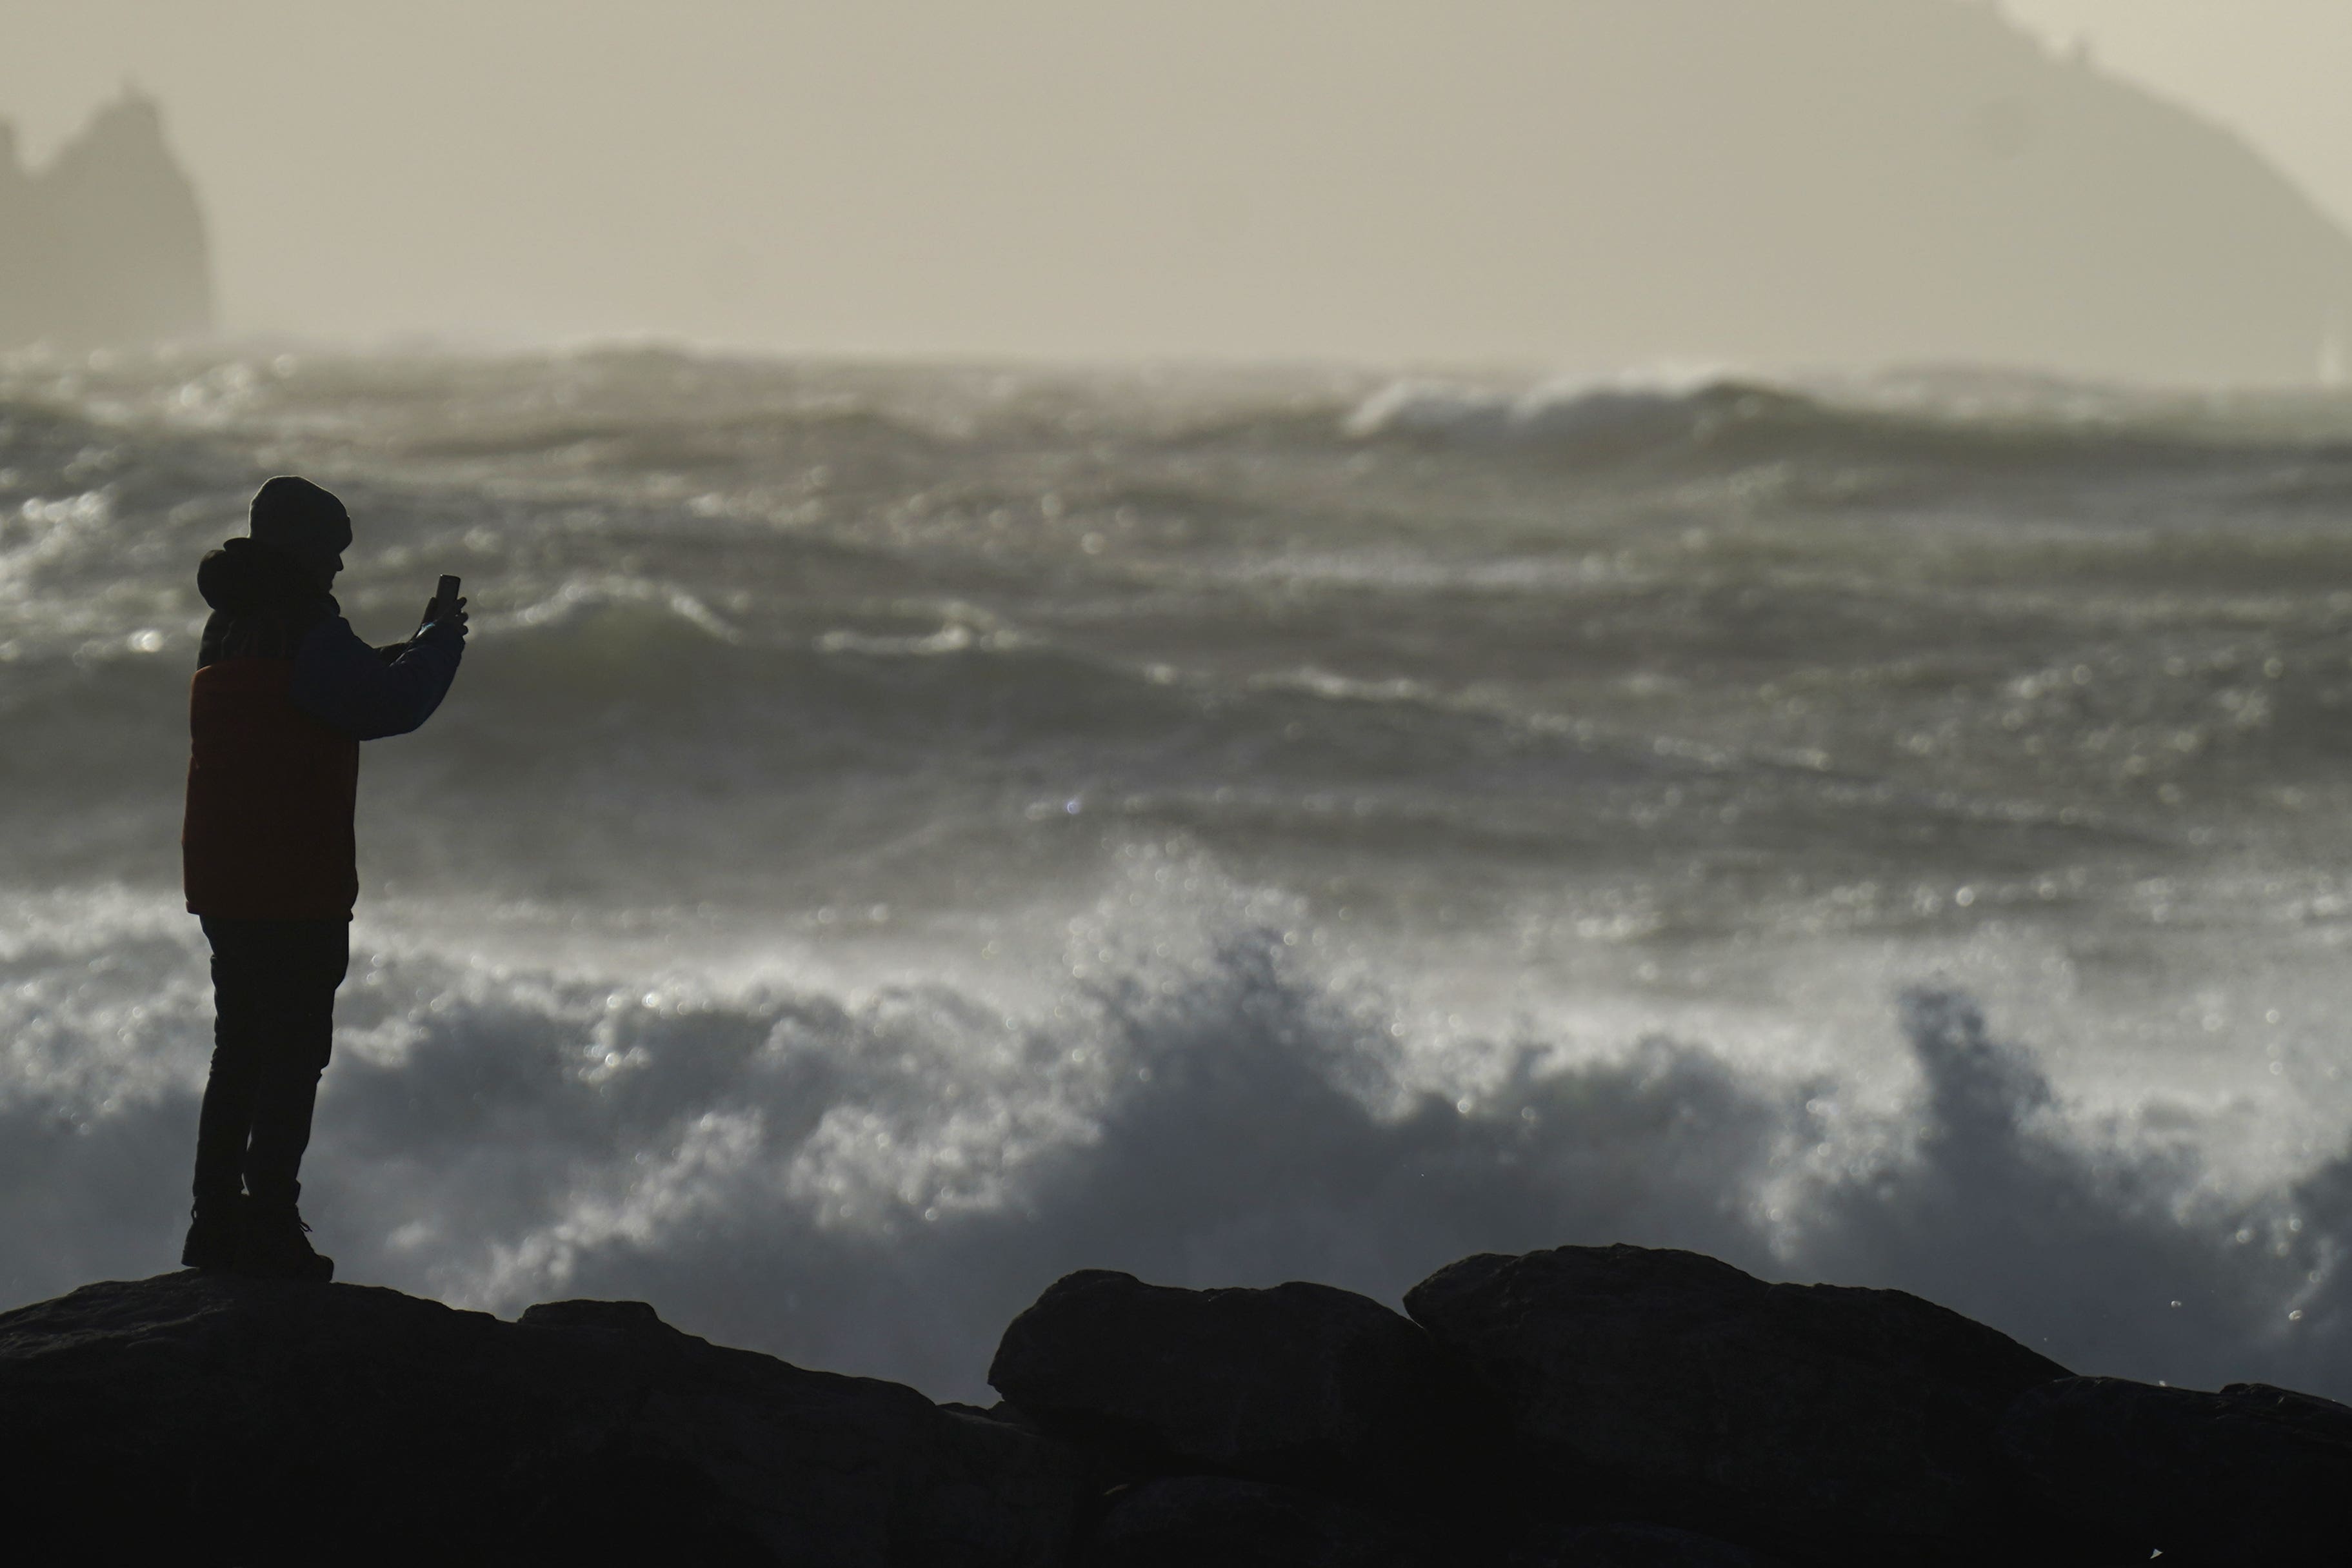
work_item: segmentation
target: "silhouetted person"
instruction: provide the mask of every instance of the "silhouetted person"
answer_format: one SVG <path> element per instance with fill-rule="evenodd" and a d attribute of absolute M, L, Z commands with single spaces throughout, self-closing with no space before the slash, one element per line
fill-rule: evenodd
<path fill-rule="evenodd" d="M 334 995 L 348 967 L 350 923 L 357 894 L 353 820 L 360 742 L 415 730 L 442 702 L 460 663 L 467 625 L 464 599 L 441 606 L 411 642 L 376 650 L 358 639 L 329 591 L 352 535 L 347 512 L 337 497 L 302 478 L 270 478 L 251 501 L 249 534 L 204 557 L 197 585 L 213 612 L 204 631 L 191 703 L 192 749 L 183 841 L 187 908 L 200 916 L 212 953 L 216 1037 L 199 1124 L 193 1217 L 182 1263 L 259 1276 L 329 1281 L 333 1263 L 312 1250 L 298 1210 L 299 1165 L 308 1143 L 318 1082 L 330 1055 Z"/>

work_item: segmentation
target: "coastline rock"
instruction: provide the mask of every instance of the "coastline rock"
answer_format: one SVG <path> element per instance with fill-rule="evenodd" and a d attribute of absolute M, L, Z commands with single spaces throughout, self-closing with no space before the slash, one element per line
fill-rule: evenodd
<path fill-rule="evenodd" d="M 2143 1534 L 2168 1557 L 2203 1563 L 2294 1568 L 2305 1564 L 2341 1564 L 2352 1557 L 2352 1406 L 2258 1384 L 2231 1385 L 2215 1393 L 2149 1385 L 2117 1378 L 2082 1377 L 2048 1385 L 2022 1395 L 2000 1425 L 2002 1447 L 2056 1507 L 2090 1523 Z"/>
<path fill-rule="evenodd" d="M 0 1314 L 0 1547 L 42 1565 L 167 1560 L 209 1568 L 333 1563 L 637 1562 L 850 1568 L 1853 1568 L 1867 1564 L 2096 1566 L 2163 1558 L 2194 1565 L 2339 1563 L 2352 1537 L 2352 1406 L 2254 1384 L 2208 1394 L 2069 1375 L 1991 1330 L 1898 1291 L 1768 1284 L 1698 1255 L 1614 1246 L 1470 1259 L 1436 1273 L 1407 1298 L 1426 1329 L 1355 1294 L 1315 1284 L 1194 1292 L 1094 1270 L 1061 1280 L 1008 1329 L 991 1376 L 1011 1398 L 991 1409 L 936 1405 L 903 1385 L 807 1370 L 680 1333 L 643 1302 L 573 1301 L 533 1306 L 514 1323 L 371 1287 L 304 1285 L 186 1273 L 105 1284 Z"/>
<path fill-rule="evenodd" d="M 1514 1429 L 1553 1479 L 1552 1507 L 1570 1517 L 1636 1516 L 1725 1537 L 1804 1562 L 1852 1565 L 2104 1561 L 2106 1555 L 2063 1526 L 2003 1461 L 1994 1427 L 2016 1396 L 2067 1370 L 1984 1326 L 1901 1291 L 1767 1283 L 1701 1254 L 1621 1246 L 1472 1257 L 1441 1270 L 1406 1294 L 1407 1309 L 1508 1404 Z"/>
<path fill-rule="evenodd" d="M 1390 1525 L 1313 1491 L 1229 1478 L 1188 1476 L 1158 1479 L 1124 1490 L 1114 1499 L 1079 1561 L 1083 1568 L 1432 1568 L 1441 1560 L 1425 1555 Z"/>
<path fill-rule="evenodd" d="M 0 1471 L 12 1500 L 5 1537 L 21 1562 L 190 1563 L 671 1561 L 721 1564 L 1047 1564 L 1065 1557 L 1081 1494 L 1076 1456 L 1018 1427 L 946 1412 L 905 1386 L 803 1369 L 680 1333 L 639 1302 L 562 1302 L 534 1308 L 513 1324 L 376 1288 L 253 1281 L 190 1272 L 100 1285 L 0 1315 Z"/>
<path fill-rule="evenodd" d="M 1122 1455 L 1134 1475 L 1201 1470 L 1349 1496 L 1384 1511 L 1426 1511 L 1457 1506 L 1475 1488 L 1491 1482 L 1494 1420 L 1461 1369 L 1448 1362 L 1421 1327 L 1368 1298 L 1325 1285 L 1294 1281 L 1268 1289 L 1191 1290 L 1149 1285 L 1125 1273 L 1088 1270 L 1062 1278 L 1006 1328 L 988 1376 L 1007 1401 L 1063 1438 Z"/>

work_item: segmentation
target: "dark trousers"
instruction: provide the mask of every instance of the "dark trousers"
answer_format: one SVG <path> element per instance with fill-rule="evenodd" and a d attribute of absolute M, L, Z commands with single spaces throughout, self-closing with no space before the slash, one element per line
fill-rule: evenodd
<path fill-rule="evenodd" d="M 317 1087 L 330 1056 L 334 995 L 348 968 L 350 924 L 347 920 L 205 919 L 202 925 L 212 949 L 211 969 L 215 1000 L 215 1042 L 199 1122 L 194 1194 L 203 1203 L 233 1201 L 240 1187 L 262 1203 L 292 1205 L 299 1194 L 299 1169 L 310 1138 Z"/>

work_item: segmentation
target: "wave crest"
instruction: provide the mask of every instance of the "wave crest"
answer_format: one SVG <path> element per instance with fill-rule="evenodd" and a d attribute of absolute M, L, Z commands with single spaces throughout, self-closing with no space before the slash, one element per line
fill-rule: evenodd
<path fill-rule="evenodd" d="M 1581 378 L 1555 381 L 1513 393 L 1441 382 L 1411 380 L 1393 382 L 1362 402 L 1345 419 L 1342 429 L 1353 439 L 1411 438 L 1469 444 L 1612 447 L 1633 450 L 1709 434 L 1733 424 L 1819 419 L 1825 408 L 1805 393 L 1713 370 L 1665 371 L 1601 381 Z"/>

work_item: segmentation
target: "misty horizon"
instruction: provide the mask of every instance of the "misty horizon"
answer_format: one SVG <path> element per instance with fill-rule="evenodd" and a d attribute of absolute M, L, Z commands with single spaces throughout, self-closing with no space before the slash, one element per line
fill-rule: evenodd
<path fill-rule="evenodd" d="M 1475 365 L 1597 376 L 1665 363 L 1772 372 L 1979 363 L 2133 381 L 2296 383 L 2326 377 L 2352 314 L 2352 238 L 2242 141 L 1983 7 L 1950 0 L 1787 0 L 1727 16 L 1689 0 L 1629 11 L 1483 14 L 1451 23 L 1394 6 L 1333 35 L 1298 30 L 1286 11 L 1258 26 L 1255 55 L 1220 53 L 1235 36 L 1223 14 L 1114 28 L 1040 2 L 889 44 L 842 27 L 836 127 L 812 140 L 834 99 L 708 91 L 700 127 L 642 128 L 632 149 L 590 120 L 350 191 L 305 183 L 259 212 L 247 193 L 207 201 L 223 331 L 241 341 L 504 350 L 597 341 L 927 361 L 1183 361 Z M 991 51 L 1052 21 L 1059 55 L 1002 59 Z M 197 193 L 247 186 L 236 169 L 194 166 Z M 654 99 L 664 72 L 695 56 L 635 61 Z M 455 82 L 484 64 L 454 53 L 437 68 Z M 535 77 L 515 84 L 519 108 L 548 90 Z M 420 147 L 446 134 L 419 112 Z"/>

